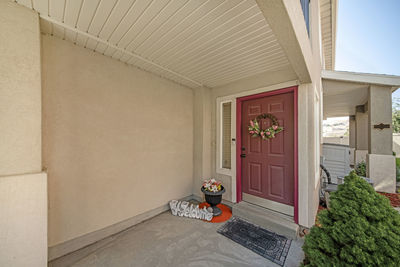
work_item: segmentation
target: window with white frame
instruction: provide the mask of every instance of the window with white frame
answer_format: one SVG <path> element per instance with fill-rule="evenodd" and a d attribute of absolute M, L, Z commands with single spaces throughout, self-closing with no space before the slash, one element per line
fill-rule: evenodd
<path fill-rule="evenodd" d="M 236 166 L 235 161 L 236 156 L 235 149 L 235 136 L 236 122 L 235 118 L 236 111 L 235 98 L 231 97 L 223 97 L 221 98 L 217 98 L 216 127 L 217 132 L 216 145 L 216 173 L 221 174 L 232 176 L 234 174 Z"/>
<path fill-rule="evenodd" d="M 232 102 L 224 102 L 226 103 L 222 103 L 221 112 L 221 121 L 220 125 L 221 129 L 221 159 L 220 164 L 222 169 L 231 169 L 231 120 Z"/>
<path fill-rule="evenodd" d="M 305 21 L 308 34 L 310 34 L 310 0 L 300 0 L 300 3 L 302 8 L 304 19 Z"/>

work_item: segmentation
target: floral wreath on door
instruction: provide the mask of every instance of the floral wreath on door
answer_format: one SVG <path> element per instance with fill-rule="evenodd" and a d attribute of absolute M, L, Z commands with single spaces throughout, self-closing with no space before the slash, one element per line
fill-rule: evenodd
<path fill-rule="evenodd" d="M 260 137 L 264 140 L 275 138 L 276 134 L 277 134 L 282 131 L 283 131 L 283 127 L 279 126 L 279 124 L 277 118 L 273 115 L 269 113 L 265 113 L 258 116 L 253 120 L 250 120 L 250 124 L 248 127 L 249 134 L 251 134 L 253 138 L 254 137 Z M 269 128 L 265 129 L 261 129 L 259 122 L 259 121 L 263 119 L 267 119 L 267 118 L 271 120 L 272 124 Z"/>

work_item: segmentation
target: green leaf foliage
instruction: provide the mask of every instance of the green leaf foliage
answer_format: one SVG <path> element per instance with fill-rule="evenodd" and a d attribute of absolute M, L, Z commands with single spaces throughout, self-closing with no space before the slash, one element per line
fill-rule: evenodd
<path fill-rule="evenodd" d="M 389 200 L 385 197 L 375 192 L 373 188 L 353 171 L 345 179 L 345 183 L 339 186 L 339 190 L 331 194 L 330 201 L 330 208 L 319 213 L 318 218 L 319 226 L 313 226 L 305 239 L 305 243 L 303 247 L 306 257 L 303 265 L 310 266 L 400 266 L 400 214 L 391 207 Z"/>
<path fill-rule="evenodd" d="M 399 98 L 395 98 L 391 101 L 393 101 L 392 108 L 392 122 L 393 132 L 395 133 L 399 133 L 400 131 L 400 102 Z"/>
<path fill-rule="evenodd" d="M 356 165 L 355 171 L 358 176 L 361 176 L 366 177 L 366 162 L 364 161 L 362 161 Z"/>

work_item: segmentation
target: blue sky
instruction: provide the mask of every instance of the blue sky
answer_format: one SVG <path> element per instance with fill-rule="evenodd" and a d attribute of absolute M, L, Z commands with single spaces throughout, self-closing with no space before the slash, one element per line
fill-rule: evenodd
<path fill-rule="evenodd" d="M 336 64 L 335 69 L 338 70 L 386 74 L 400 75 L 400 0 L 339 0 L 336 51 Z M 392 96 L 400 98 L 400 88 Z"/>

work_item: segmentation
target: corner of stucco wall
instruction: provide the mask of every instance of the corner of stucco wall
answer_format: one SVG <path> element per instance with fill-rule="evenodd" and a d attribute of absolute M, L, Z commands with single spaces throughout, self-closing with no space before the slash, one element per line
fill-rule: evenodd
<path fill-rule="evenodd" d="M 316 133 L 316 120 L 319 115 L 319 107 L 316 113 L 315 108 L 316 101 L 315 97 L 315 84 L 313 83 L 299 85 L 299 98 L 298 96 L 299 106 L 298 116 L 299 126 L 298 132 L 299 146 L 298 155 L 299 161 L 299 178 L 298 182 L 299 186 L 299 198 L 298 202 L 299 208 L 299 224 L 306 227 L 311 227 L 315 222 L 315 217 L 319 202 L 319 177 L 318 173 L 319 167 L 319 149 L 315 149 L 319 142 Z"/>
<path fill-rule="evenodd" d="M 193 107 L 193 173 L 192 190 L 192 194 L 200 196 L 199 191 L 197 187 L 199 178 L 202 176 L 202 170 L 203 160 L 202 156 L 203 138 L 202 130 L 203 126 L 202 97 L 201 98 L 202 92 L 202 88 L 196 88 L 193 92 L 194 96 Z"/>
<path fill-rule="evenodd" d="M 10 1 L 0 1 L 0 38 L 1 42 L 0 61 L 0 71 L 1 75 L 0 84 L 0 127 L 1 131 L 0 148 L 1 153 L 0 158 L 0 175 L 13 175 L 25 173 L 35 173 L 41 171 L 41 91 L 40 68 L 40 32 L 38 26 L 39 21 L 38 14 L 29 9 Z"/>
<path fill-rule="evenodd" d="M 211 103 L 211 88 L 201 87 L 194 89 L 194 150 L 194 155 L 193 190 L 193 194 L 197 196 L 202 196 L 200 189 L 203 180 L 210 178 L 212 172 L 211 168 L 212 164 L 211 146 L 212 146 L 211 111 L 212 108 Z"/>
<path fill-rule="evenodd" d="M 308 217 L 309 212 L 308 207 L 309 203 L 308 201 L 309 191 L 308 193 L 309 181 L 309 175 L 308 162 L 309 160 L 307 150 L 308 152 L 308 139 L 307 139 L 309 127 L 299 127 L 298 132 L 298 194 L 299 224 L 305 226 L 309 226 Z M 298 90 L 298 125 L 307 125 L 308 115 L 308 108 L 307 85 L 299 85 Z"/>
<path fill-rule="evenodd" d="M 321 41 L 319 13 L 320 9 L 319 3 L 315 3 L 311 5 L 311 11 L 313 19 L 311 26 L 311 32 L 310 39 L 312 50 L 312 55 L 308 55 L 312 66 L 311 70 L 311 83 L 303 84 L 299 86 L 299 161 L 299 224 L 306 227 L 310 227 L 314 225 L 319 203 L 319 171 L 320 143 L 316 134 L 316 124 L 323 125 L 320 122 L 322 108 L 318 107 L 316 112 L 316 99 L 322 102 L 322 92 L 321 71 L 322 67 L 321 60 Z M 322 135 L 322 127 L 319 127 L 319 135 Z M 301 127 L 302 124 L 306 127 Z"/>
<path fill-rule="evenodd" d="M 41 88 L 40 33 L 38 13 L 11 1 L 0 1 L 0 74 L 0 149 L 1 153 L 0 158 L 0 213 L 5 220 L 0 220 L 0 238 L 2 245 L 0 252 L 0 266 L 47 266 L 47 174 L 42 172 L 41 123 Z"/>

